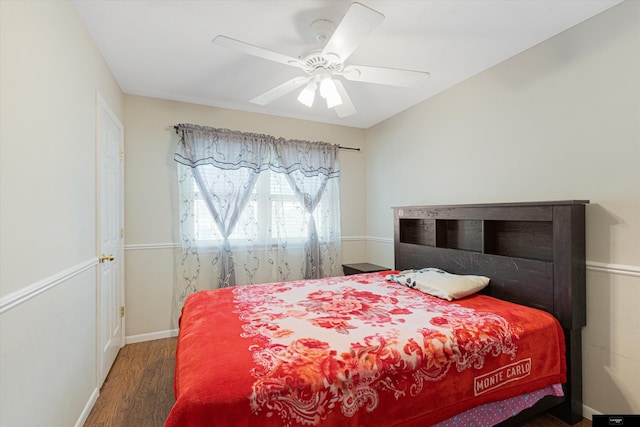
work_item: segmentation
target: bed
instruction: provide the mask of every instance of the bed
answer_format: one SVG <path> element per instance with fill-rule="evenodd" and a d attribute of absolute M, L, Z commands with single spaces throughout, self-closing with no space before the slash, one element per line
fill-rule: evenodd
<path fill-rule="evenodd" d="M 166 422 L 165 427 L 217 425 L 286 426 L 382 426 L 467 425 L 468 416 L 490 420 L 490 424 L 510 424 L 547 409 L 571 425 L 582 419 L 580 336 L 585 323 L 584 208 L 587 201 L 560 202 L 393 207 L 395 271 L 323 279 L 238 287 L 198 292 L 188 298 L 183 309 L 178 340 L 174 389 L 177 400 Z M 450 274 L 454 280 L 489 277 L 489 284 L 476 287 L 468 295 L 449 301 L 433 292 L 421 278 L 436 274 Z"/>

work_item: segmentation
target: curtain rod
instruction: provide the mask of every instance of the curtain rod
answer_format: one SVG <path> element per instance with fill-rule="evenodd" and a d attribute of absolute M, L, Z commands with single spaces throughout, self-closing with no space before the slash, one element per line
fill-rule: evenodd
<path fill-rule="evenodd" d="M 362 150 L 359 148 L 353 147 L 349 147 L 338 145 L 338 149 L 343 150 L 358 151 L 358 152 Z M 173 126 L 173 127 L 176 132 L 178 131 L 178 127 L 177 125 Z"/>

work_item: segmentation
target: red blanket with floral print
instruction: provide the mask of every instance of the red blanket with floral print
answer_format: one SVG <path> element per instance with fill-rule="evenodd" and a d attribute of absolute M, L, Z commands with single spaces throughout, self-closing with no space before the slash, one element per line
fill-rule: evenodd
<path fill-rule="evenodd" d="M 436 423 L 475 406 L 538 389 L 550 384 L 565 382 L 564 339 L 560 324 L 548 313 L 480 295 L 449 302 L 385 280 L 383 272 L 325 279 L 239 287 L 197 292 L 188 298 L 183 308 L 177 352 L 175 378 L 176 403 L 166 422 L 165 427 L 225 426 L 424 426 Z"/>

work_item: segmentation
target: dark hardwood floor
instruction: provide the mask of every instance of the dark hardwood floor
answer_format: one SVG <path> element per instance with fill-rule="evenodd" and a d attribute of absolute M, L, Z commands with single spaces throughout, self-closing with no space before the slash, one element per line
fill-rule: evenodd
<path fill-rule="evenodd" d="M 157 427 L 162 426 L 174 403 L 173 386 L 173 376 L 175 360 L 176 337 L 126 345 L 121 349 L 110 372 L 107 377 L 99 396 L 84 426 L 98 427 Z"/>
<path fill-rule="evenodd" d="M 126 345 L 120 352 L 101 390 L 100 395 L 84 426 L 89 427 L 161 427 L 174 403 L 173 388 L 173 376 L 175 361 L 176 338 L 170 338 Z M 550 415 L 544 414 L 522 425 L 522 427 L 567 427 L 567 424 Z M 591 422 L 585 419 L 574 427 L 591 427 Z"/>

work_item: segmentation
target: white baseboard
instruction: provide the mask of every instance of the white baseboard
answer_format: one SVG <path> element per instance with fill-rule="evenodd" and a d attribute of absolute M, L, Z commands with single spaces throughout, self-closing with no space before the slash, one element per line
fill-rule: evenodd
<path fill-rule="evenodd" d="M 178 335 L 178 329 L 173 329 L 171 330 L 160 331 L 156 332 L 143 334 L 134 335 L 125 337 L 125 344 L 129 344 L 148 341 L 167 338 L 174 337 Z"/>
<path fill-rule="evenodd" d="M 98 398 L 99 394 L 99 390 L 97 387 L 92 393 L 79 418 L 75 424 L 75 427 L 82 427 L 86 421 L 90 413 Z"/>
<path fill-rule="evenodd" d="M 602 413 L 596 410 L 585 405 L 583 405 L 583 417 L 589 419 L 587 420 L 592 420 L 594 414 L 595 415 L 602 415 Z"/>

